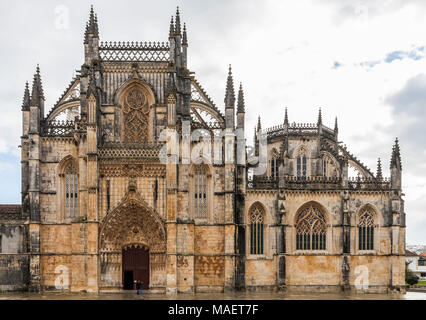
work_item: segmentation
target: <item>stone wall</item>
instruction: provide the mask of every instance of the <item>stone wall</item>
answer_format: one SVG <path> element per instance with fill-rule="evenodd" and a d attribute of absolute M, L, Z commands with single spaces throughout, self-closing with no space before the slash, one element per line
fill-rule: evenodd
<path fill-rule="evenodd" d="M 7 221 L 0 222 L 0 291 L 24 290 L 28 287 L 29 277 L 29 256 L 27 252 L 27 229 L 21 220 L 8 219 Z M 5 215 L 4 206 L 1 206 L 0 211 L 0 219 L 5 218 L 7 215 L 10 219 L 11 212 Z M 20 205 L 17 211 L 20 217 Z"/>

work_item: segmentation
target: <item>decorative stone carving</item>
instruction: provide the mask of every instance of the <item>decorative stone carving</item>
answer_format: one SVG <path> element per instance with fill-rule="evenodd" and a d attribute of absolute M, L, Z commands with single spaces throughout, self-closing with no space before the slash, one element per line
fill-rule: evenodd
<path fill-rule="evenodd" d="M 148 138 L 148 120 L 149 109 L 148 100 L 144 93 L 138 88 L 134 86 L 128 93 L 124 101 L 123 111 L 124 115 L 125 136 L 124 137 L 126 143 L 146 143 Z"/>
<path fill-rule="evenodd" d="M 166 251 L 165 232 L 164 227 L 160 219 L 140 197 L 133 187 L 124 198 L 121 204 L 112 211 L 104 220 L 101 227 L 100 236 L 100 252 L 120 252 L 125 245 L 134 244 L 144 244 L 149 248 L 151 253 L 161 253 Z"/>

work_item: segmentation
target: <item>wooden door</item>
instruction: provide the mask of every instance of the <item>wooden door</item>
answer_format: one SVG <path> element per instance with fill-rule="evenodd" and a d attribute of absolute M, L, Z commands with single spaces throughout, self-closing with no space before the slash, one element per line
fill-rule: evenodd
<path fill-rule="evenodd" d="M 133 289 L 136 289 L 135 281 L 142 281 L 142 287 L 144 290 L 149 289 L 149 249 L 145 248 L 124 248 L 122 254 L 122 258 L 123 262 L 122 266 L 123 274 L 123 288 L 127 290 L 125 283 L 126 278 L 125 276 L 126 272 L 133 272 Z"/>

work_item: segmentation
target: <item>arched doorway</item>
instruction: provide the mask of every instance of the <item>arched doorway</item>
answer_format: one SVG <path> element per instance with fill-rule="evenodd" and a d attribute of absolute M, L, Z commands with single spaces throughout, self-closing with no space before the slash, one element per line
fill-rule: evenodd
<path fill-rule="evenodd" d="M 149 268 L 150 264 L 149 257 L 149 249 L 146 247 L 132 246 L 123 248 L 122 253 L 122 260 L 123 282 L 123 290 L 132 290 L 136 289 L 135 284 L 136 281 L 142 281 L 142 289 L 146 290 L 149 289 L 150 272 Z"/>
<path fill-rule="evenodd" d="M 140 197 L 135 191 L 127 193 L 120 205 L 105 217 L 100 227 L 99 242 L 100 290 L 113 289 L 134 289 L 131 284 L 135 280 L 142 280 L 144 289 L 161 290 L 166 287 L 166 239 L 165 230 L 162 221 L 157 215 Z"/>

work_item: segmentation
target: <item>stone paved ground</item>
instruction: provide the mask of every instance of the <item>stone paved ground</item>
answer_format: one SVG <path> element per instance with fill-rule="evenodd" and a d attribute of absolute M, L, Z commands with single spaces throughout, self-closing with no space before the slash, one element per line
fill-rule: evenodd
<path fill-rule="evenodd" d="M 144 294 L 140 296 L 133 292 L 124 292 L 122 293 L 88 294 L 82 294 L 44 293 L 39 294 L 33 293 L 0 293 L 0 300 L 42 300 L 46 299 L 51 300 L 136 300 L 140 299 L 145 300 L 277 300 L 275 299 L 284 300 L 426 300 L 426 292 L 408 292 L 405 294 L 343 294 L 309 293 L 302 294 L 290 293 L 255 293 L 249 292 L 245 293 L 213 294 L 185 294 L 173 295 L 151 294 Z"/>

